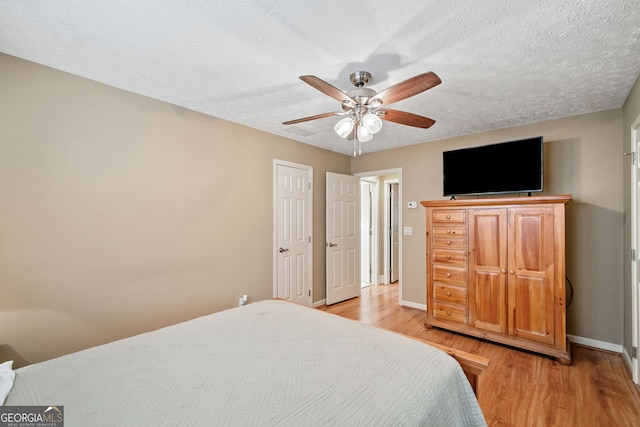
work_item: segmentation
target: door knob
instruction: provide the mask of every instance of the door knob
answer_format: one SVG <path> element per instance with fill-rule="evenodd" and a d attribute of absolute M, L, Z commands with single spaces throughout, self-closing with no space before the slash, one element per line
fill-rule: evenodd
<path fill-rule="evenodd" d="M 289 251 L 288 247 L 287 249 L 280 247 L 279 250 L 280 253 L 288 252 Z"/>
<path fill-rule="evenodd" d="M 327 243 L 327 247 L 334 247 L 338 245 L 334 243 Z"/>

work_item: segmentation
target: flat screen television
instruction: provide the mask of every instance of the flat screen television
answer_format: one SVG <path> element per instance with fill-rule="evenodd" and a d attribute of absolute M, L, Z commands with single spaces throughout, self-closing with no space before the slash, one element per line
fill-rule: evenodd
<path fill-rule="evenodd" d="M 443 196 L 495 194 L 508 193 L 539 192 L 543 190 L 543 136 L 530 138 L 443 152 Z"/>

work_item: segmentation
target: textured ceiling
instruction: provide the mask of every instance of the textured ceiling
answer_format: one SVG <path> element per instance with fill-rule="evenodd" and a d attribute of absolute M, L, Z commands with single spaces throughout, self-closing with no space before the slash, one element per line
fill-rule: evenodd
<path fill-rule="evenodd" d="M 640 72 L 640 0 L 593 1 L 526 0 L 522 1 L 388 0 L 351 1 L 253 0 L 167 0 L 145 1 L 117 0 L 0 0 L 0 52 L 281 136 L 350 155 L 353 145 L 334 134 L 333 127 L 339 118 L 331 117 L 289 126 L 281 125 L 283 121 L 339 110 L 339 103 L 298 79 L 300 75 L 313 74 L 346 92 L 354 88 L 348 78 L 353 71 L 369 71 L 373 76 L 368 86 L 378 91 L 418 74 L 432 70 L 441 77 L 443 84 L 390 106 L 437 120 L 429 130 L 385 122 L 382 131 L 362 146 L 365 153 L 484 131 L 621 107 Z"/>

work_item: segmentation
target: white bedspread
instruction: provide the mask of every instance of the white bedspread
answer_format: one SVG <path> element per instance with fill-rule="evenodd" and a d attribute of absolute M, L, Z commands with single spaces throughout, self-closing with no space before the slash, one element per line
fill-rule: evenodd
<path fill-rule="evenodd" d="M 262 301 L 210 315 L 16 370 L 16 381 L 4 405 L 64 405 L 65 427 L 86 426 L 343 426 L 481 426 L 486 424 L 476 399 L 462 370 L 454 359 L 437 349 L 391 332 L 284 301 Z"/>

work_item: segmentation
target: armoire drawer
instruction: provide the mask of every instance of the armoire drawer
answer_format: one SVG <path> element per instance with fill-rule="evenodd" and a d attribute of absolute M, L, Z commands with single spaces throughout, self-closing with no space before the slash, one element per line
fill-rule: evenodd
<path fill-rule="evenodd" d="M 440 302 L 451 304 L 454 304 L 466 306 L 467 304 L 467 289 L 462 287 L 450 286 L 442 284 L 435 283 L 433 284 L 434 294 L 434 299 Z"/>
<path fill-rule="evenodd" d="M 467 249 L 453 249 L 433 248 L 433 261 L 436 263 L 457 265 L 466 266 L 467 260 Z"/>
<path fill-rule="evenodd" d="M 466 209 L 439 209 L 433 211 L 432 219 L 434 223 L 449 223 L 466 224 Z"/>
<path fill-rule="evenodd" d="M 434 237 L 464 237 L 467 235 L 467 231 L 466 226 L 433 226 L 433 233 Z"/>
<path fill-rule="evenodd" d="M 467 239 L 463 237 L 433 237 L 433 247 L 448 248 L 467 248 Z"/>
<path fill-rule="evenodd" d="M 434 302 L 434 306 L 432 312 L 434 317 L 439 319 L 446 320 L 458 323 L 465 324 L 467 323 L 466 307 L 462 307 Z"/>
<path fill-rule="evenodd" d="M 433 282 L 441 282 L 447 284 L 453 284 L 466 287 L 467 285 L 467 269 L 461 267 L 438 265 L 433 265 Z"/>

